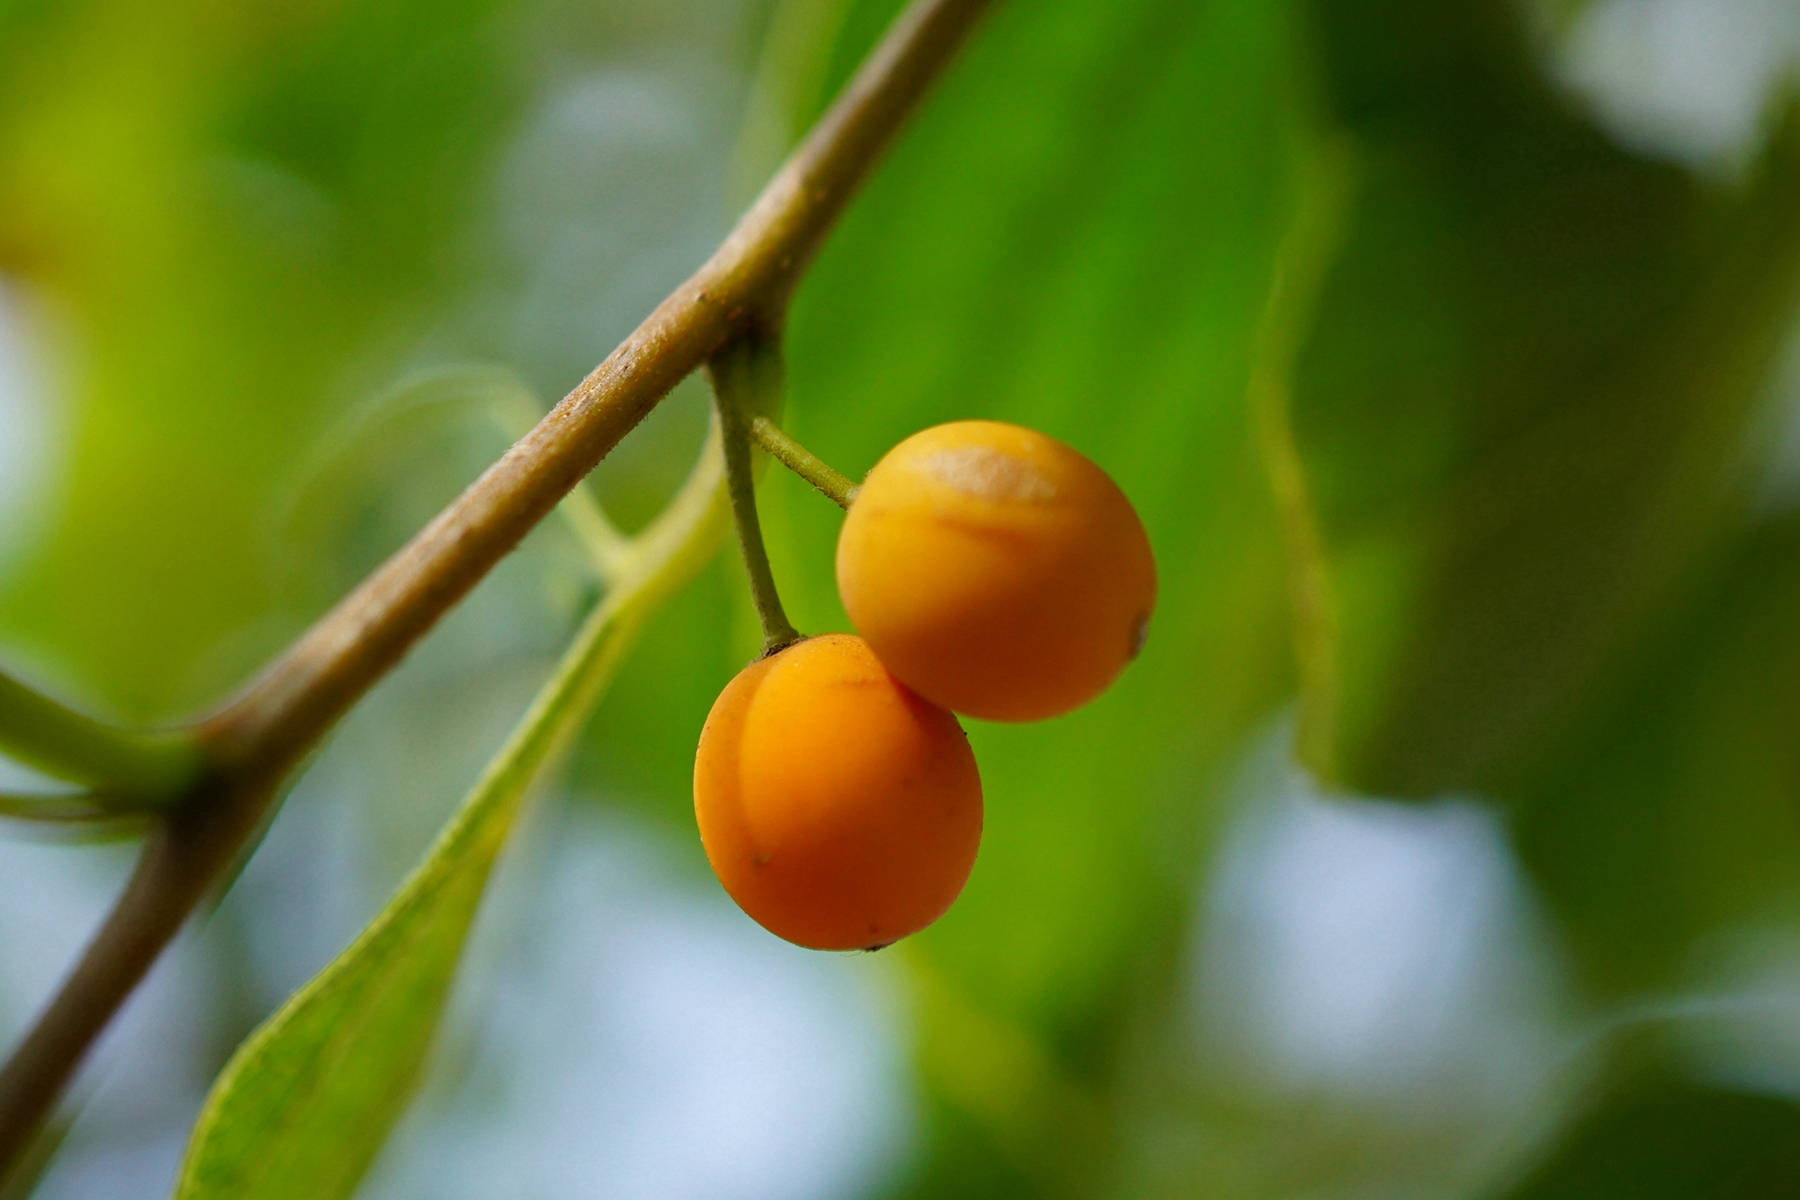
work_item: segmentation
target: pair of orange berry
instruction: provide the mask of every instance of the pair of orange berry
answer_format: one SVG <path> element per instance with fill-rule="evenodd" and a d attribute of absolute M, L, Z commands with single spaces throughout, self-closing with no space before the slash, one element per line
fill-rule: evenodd
<path fill-rule="evenodd" d="M 974 756 L 953 714 L 1020 722 L 1064 713 L 1100 693 L 1139 650 L 1153 604 L 1157 581 L 1148 540 L 1133 507 L 1108 476 L 1080 453 L 1041 433 L 998 422 L 965 421 L 930 428 L 899 443 L 871 470 L 848 509 L 837 549 L 837 579 L 844 606 L 860 637 L 832 634 L 802 640 L 748 666 L 718 696 L 699 738 L 694 803 L 704 849 L 724 888 L 750 917 L 784 939 L 818 950 L 881 947 L 931 924 L 957 897 L 973 865 L 982 826 L 982 793 Z"/>

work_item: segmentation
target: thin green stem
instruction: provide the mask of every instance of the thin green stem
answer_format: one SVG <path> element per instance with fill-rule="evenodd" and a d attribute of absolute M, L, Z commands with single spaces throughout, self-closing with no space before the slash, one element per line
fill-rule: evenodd
<path fill-rule="evenodd" d="M 40 793 L 5 791 L 0 793 L 0 819 L 62 824 L 112 820 L 132 815 L 134 810 L 118 796 L 99 792 Z M 140 808 L 135 815 L 145 815 Z"/>
<path fill-rule="evenodd" d="M 88 843 L 108 841 L 140 833 L 162 809 L 146 806 L 137 798 L 104 791 L 72 791 L 60 793 L 0 792 L 0 823 L 16 823 L 19 836 L 39 840 Z M 5 1200 L 6 1192 L 0 1187 L 0 1200 Z"/>
<path fill-rule="evenodd" d="M 53 700 L 4 672 L 0 672 L 0 749 L 24 764 L 63 779 L 105 786 L 145 797 L 167 797 L 181 790 L 198 772 L 202 760 L 194 736 L 183 733 L 144 733 L 122 729 L 97 720 Z"/>
<path fill-rule="evenodd" d="M 859 490 L 859 485 L 808 450 L 767 417 L 757 415 L 749 423 L 749 433 L 758 446 L 843 509 L 848 509 Z"/>
<path fill-rule="evenodd" d="M 733 342 L 708 363 L 708 372 L 713 384 L 723 443 L 726 486 L 753 600 L 764 635 L 765 656 L 799 640 L 800 635 L 784 612 L 767 555 L 755 503 L 753 461 L 750 448 L 752 423 L 765 411 L 779 410 L 782 374 L 779 345 L 775 335 L 751 331 Z"/>

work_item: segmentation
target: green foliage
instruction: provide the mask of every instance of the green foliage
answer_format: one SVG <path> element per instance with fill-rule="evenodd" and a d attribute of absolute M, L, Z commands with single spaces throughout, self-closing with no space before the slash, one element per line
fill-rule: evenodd
<path fill-rule="evenodd" d="M 686 488 L 620 560 L 611 592 L 591 615 L 555 672 L 427 856 L 357 940 L 251 1036 L 228 1064 L 202 1111 L 177 1188 L 177 1199 L 290 1197 L 337 1198 L 351 1195 L 412 1093 L 493 864 L 508 839 L 529 787 L 575 735 L 601 695 L 647 612 L 693 571 L 716 544 L 722 523 L 717 443 L 710 441 Z"/>
<path fill-rule="evenodd" d="M 1434 6 L 1390 0 L 1355 11 L 1319 3 L 1330 109 L 1354 144 L 1358 168 L 1356 211 L 1298 368 L 1290 417 L 1324 561 L 1305 566 L 1321 583 L 1328 639 L 1307 662 L 1301 741 L 1307 763 L 1347 789 L 1404 796 L 1467 790 L 1523 800 L 1568 773 L 1570 750 L 1645 643 L 1744 520 L 1744 446 L 1762 426 L 1763 402 L 1800 285 L 1800 121 L 1774 140 L 1759 175 L 1742 194 L 1721 194 L 1671 166 L 1645 161 L 1606 141 L 1537 76 L 1505 4 Z"/>
<path fill-rule="evenodd" d="M 1588 1200 L 1593 1197 L 1631 1197 L 1635 1200 L 1757 1200 L 1800 1192 L 1800 1106 L 1790 1099 L 1677 1081 L 1663 1081 L 1624 1092 L 1586 1114 L 1536 1168 L 1504 1194 L 1506 1200 Z"/>
<path fill-rule="evenodd" d="M 1800 832 L 1793 819 L 1800 755 L 1792 736 L 1800 701 L 1790 683 L 1800 669 L 1800 644 L 1790 619 L 1800 601 L 1800 530 L 1790 515 L 1760 519 L 1716 551 L 1719 560 L 1665 622 L 1618 686 L 1619 696 L 1583 734 L 1580 748 L 1516 818 L 1518 850 L 1563 918 L 1563 927 L 1591 981 L 1612 989 L 1635 989 L 1676 975 L 1696 945 L 1739 921 L 1786 907 L 1800 873 Z"/>
<path fill-rule="evenodd" d="M 1788 893 L 1800 882 L 1789 810 L 1799 773 L 1778 750 L 1785 692 L 1763 668 L 1794 655 L 1795 637 L 1762 623 L 1761 662 L 1746 670 L 1732 631 L 1788 585 L 1778 545 L 1789 537 L 1753 504 L 1772 377 L 1800 295 L 1800 118 L 1776 130 L 1753 178 L 1729 192 L 1611 145 L 1542 81 L 1497 3 L 1430 10 L 1392 0 L 1349 20 L 1338 7 L 1319 5 L 1330 107 L 1355 150 L 1354 212 L 1294 375 L 1282 469 L 1304 480 L 1296 570 L 1318 611 L 1303 626 L 1301 756 L 1325 777 L 1355 791 L 1417 796 L 1478 792 L 1514 809 L 1522 854 L 1562 917 L 1587 982 L 1623 990 L 1665 979 L 1699 937 Z"/>
<path fill-rule="evenodd" d="M 82 668 L 84 686 L 125 716 L 166 721 L 214 702 L 244 665 L 212 654 L 222 639 L 237 638 L 254 659 L 278 649 L 284 631 L 265 620 L 281 603 L 265 568 L 268 506 L 293 457 L 341 401 L 343 371 L 356 354 L 383 354 L 432 289 L 448 283 L 443 244 L 469 211 L 506 104 L 503 59 L 485 44 L 505 33 L 507 17 L 490 4 L 385 2 L 292 14 L 111 4 L 55 6 L 0 36 L 0 69 L 8 94 L 0 118 L 0 268 L 30 277 L 51 344 L 81 347 L 80 369 L 63 376 L 71 412 L 56 500 L 30 553 L 0 580 L 0 614 L 41 649 Z"/>
<path fill-rule="evenodd" d="M 528 789 L 558 747 L 570 738 L 605 684 L 630 634 L 630 611 L 610 602 L 598 611 L 519 728 L 422 863 L 357 941 L 253 1034 L 228 1064 L 199 1119 L 176 1193 L 178 1199 L 303 1197 L 333 1200 L 351 1195 L 414 1089 L 472 921 L 497 855 L 505 844 Z"/>

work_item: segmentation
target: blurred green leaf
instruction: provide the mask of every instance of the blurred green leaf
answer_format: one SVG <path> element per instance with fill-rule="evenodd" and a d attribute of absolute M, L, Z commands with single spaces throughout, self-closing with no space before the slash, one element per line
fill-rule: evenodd
<path fill-rule="evenodd" d="M 1552 773 L 1616 678 L 1741 519 L 1746 453 L 1800 284 L 1800 122 L 1775 137 L 1761 173 L 1740 195 L 1715 192 L 1674 168 L 1637 158 L 1606 140 L 1543 81 L 1511 5 L 1386 1 L 1356 8 L 1314 3 L 1332 113 L 1351 138 L 1360 167 L 1356 209 L 1296 374 L 1291 416 L 1298 467 L 1305 473 L 1322 561 L 1305 567 L 1321 581 L 1328 643 L 1306 666 L 1300 746 L 1307 762 L 1336 785 L 1389 796 L 1475 790 L 1518 798 Z"/>
<path fill-rule="evenodd" d="M 1800 693 L 1792 685 L 1800 675 L 1800 520 L 1791 515 L 1766 519 L 1723 550 L 1722 560 L 1663 627 L 1639 665 L 1625 677 L 1614 705 L 1583 734 L 1579 751 L 1513 822 L 1519 854 L 1560 922 L 1588 984 L 1614 991 L 1640 990 L 1679 976 L 1704 938 L 1741 920 L 1771 916 L 1800 888 L 1800 827 L 1794 803 L 1800 791 Z"/>
<path fill-rule="evenodd" d="M 1519 851 L 1559 923 L 1580 982 L 1615 994 L 1671 982 L 1707 936 L 1765 909 L 1800 884 L 1800 837 L 1791 816 L 1800 765 L 1786 748 L 1794 719 L 1782 669 L 1800 650 L 1782 607 L 1792 602 L 1790 521 L 1762 519 L 1751 503 L 1772 376 L 1791 323 L 1800 273 L 1800 120 L 1774 130 L 1760 170 L 1737 194 L 1713 190 L 1672 168 L 1637 159 L 1601 137 L 1542 82 L 1512 19 L 1497 6 L 1442 9 L 1386 0 L 1365 25 L 1322 7 L 1333 109 L 1354 145 L 1357 184 L 1351 226 L 1301 358 L 1275 471 L 1295 478 L 1307 506 L 1286 509 L 1301 591 L 1302 756 L 1325 777 L 1361 790 L 1409 796 L 1484 790 L 1508 804 Z"/>
<path fill-rule="evenodd" d="M 34 320 L 55 392 L 58 472 L 35 538 L 0 576 L 0 624 L 16 644 L 67 666 L 105 707 L 135 721 L 167 721 L 212 703 L 313 614 L 286 610 L 285 580 L 270 569 L 268 517 L 292 460 L 349 397 L 374 390 L 359 373 L 391 360 L 408 327 L 468 277 L 471 263 L 445 251 L 485 192 L 488 163 L 516 109 L 508 78 L 518 50 L 504 35 L 521 12 L 489 0 L 436 4 L 416 0 L 227 10 L 189 0 L 154 7 L 109 0 L 0 15 L 0 274 L 17 278 L 22 308 Z"/>
<path fill-rule="evenodd" d="M 1505 1200 L 1763 1200 L 1800 1194 L 1800 1105 L 1786 1097 L 1753 1094 L 1700 1084 L 1664 1082 L 1624 1090 L 1581 1118 L 1527 1176 L 1501 1193 Z"/>

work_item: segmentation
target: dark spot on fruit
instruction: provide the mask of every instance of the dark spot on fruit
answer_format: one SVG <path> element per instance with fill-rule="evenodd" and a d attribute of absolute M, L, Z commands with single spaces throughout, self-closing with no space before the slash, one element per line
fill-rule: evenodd
<path fill-rule="evenodd" d="M 1150 614 L 1147 612 L 1139 615 L 1133 624 L 1131 632 L 1128 654 L 1128 658 L 1135 658 L 1141 651 L 1147 639 L 1150 618 Z"/>

